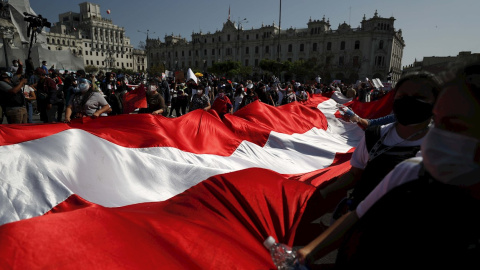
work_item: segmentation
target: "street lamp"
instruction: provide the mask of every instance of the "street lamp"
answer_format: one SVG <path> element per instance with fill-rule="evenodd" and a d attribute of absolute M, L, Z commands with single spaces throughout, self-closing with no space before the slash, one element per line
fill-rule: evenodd
<path fill-rule="evenodd" d="M 238 17 L 237 24 L 237 39 L 236 46 L 237 44 L 236 53 L 236 61 L 238 61 L 238 57 L 240 53 L 239 54 L 240 40 L 240 30 L 242 27 L 243 23 L 248 23 L 247 19 L 245 18 L 241 20 Z"/>

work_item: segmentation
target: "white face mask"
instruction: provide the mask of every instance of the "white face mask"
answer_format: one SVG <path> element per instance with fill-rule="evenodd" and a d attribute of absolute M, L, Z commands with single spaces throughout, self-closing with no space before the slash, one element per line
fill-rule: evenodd
<path fill-rule="evenodd" d="M 150 92 L 151 90 L 152 92 L 157 90 L 157 87 L 153 85 L 150 85 L 149 88 Z"/>
<path fill-rule="evenodd" d="M 197 90 L 197 94 L 200 95 L 202 95 L 203 94 L 203 90 Z"/>
<path fill-rule="evenodd" d="M 478 182 L 480 173 L 480 165 L 474 162 L 475 153 L 479 140 L 467 136 L 433 127 L 427 134 L 423 140 L 421 147 L 424 165 L 428 172 L 437 180 L 444 183 L 449 183 L 457 185 L 471 185 Z"/>

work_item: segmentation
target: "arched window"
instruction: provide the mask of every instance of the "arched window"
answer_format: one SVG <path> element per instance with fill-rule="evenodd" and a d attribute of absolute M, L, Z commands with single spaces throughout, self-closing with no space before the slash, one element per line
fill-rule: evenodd
<path fill-rule="evenodd" d="M 360 41 L 358 40 L 356 41 L 355 42 L 354 49 L 356 50 L 360 49 Z"/>
<path fill-rule="evenodd" d="M 50 39 L 48 37 L 47 39 L 47 43 L 50 43 Z"/>
<path fill-rule="evenodd" d="M 384 45 L 384 41 L 382 39 L 379 43 L 379 49 L 383 49 Z"/>
<path fill-rule="evenodd" d="M 345 41 L 342 41 L 340 46 L 340 50 L 345 50 Z"/>

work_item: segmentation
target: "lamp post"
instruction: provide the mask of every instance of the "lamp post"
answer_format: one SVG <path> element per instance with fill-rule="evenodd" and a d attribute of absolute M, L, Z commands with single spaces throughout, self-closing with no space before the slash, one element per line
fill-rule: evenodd
<path fill-rule="evenodd" d="M 236 59 L 234 60 L 238 61 L 239 54 L 240 40 L 240 31 L 242 28 L 243 23 L 248 23 L 247 19 L 245 18 L 241 20 L 238 17 L 237 24 L 237 39 L 236 46 L 237 44 L 236 53 Z"/>

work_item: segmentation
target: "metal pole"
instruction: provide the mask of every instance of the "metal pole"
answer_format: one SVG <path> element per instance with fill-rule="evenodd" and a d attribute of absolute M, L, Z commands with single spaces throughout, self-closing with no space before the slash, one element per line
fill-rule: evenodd
<path fill-rule="evenodd" d="M 4 53 L 5 55 L 5 66 L 8 70 L 8 65 L 9 65 L 8 61 L 7 46 L 7 42 L 5 38 L 3 38 Z"/>
<path fill-rule="evenodd" d="M 280 42 L 281 26 L 281 15 L 282 11 L 281 13 L 282 7 L 282 1 L 280 0 L 279 18 L 279 28 L 278 35 L 277 52 L 277 61 L 280 61 Z"/>

